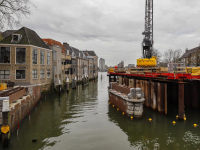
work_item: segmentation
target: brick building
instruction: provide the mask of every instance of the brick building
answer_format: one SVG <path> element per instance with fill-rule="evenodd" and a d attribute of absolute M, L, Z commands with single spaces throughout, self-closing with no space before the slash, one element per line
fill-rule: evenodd
<path fill-rule="evenodd" d="M 99 77 L 98 76 L 98 57 L 94 51 L 89 51 L 85 50 L 87 51 L 83 51 L 86 56 L 88 57 L 89 56 L 93 57 L 93 73 L 95 78 Z"/>
<path fill-rule="evenodd" d="M 64 44 L 63 42 L 63 45 L 67 50 L 68 51 L 71 58 L 71 67 L 69 68 L 69 72 L 67 72 L 71 75 L 71 79 L 70 83 L 73 82 L 71 81 L 76 79 L 76 67 L 77 63 L 76 60 L 77 62 L 76 58 L 76 54 L 73 49 L 69 44 L 65 42 Z"/>
<path fill-rule="evenodd" d="M 181 62 L 185 63 L 185 66 L 189 66 L 192 67 L 196 66 L 200 66 L 200 46 L 197 47 L 189 50 L 186 50 L 185 52 L 181 58 Z"/>
<path fill-rule="evenodd" d="M 16 31 L 7 37 L 0 41 L 0 78 L 1 82 L 8 82 L 6 81 L 14 82 L 15 85 L 24 85 L 35 84 L 50 85 L 52 81 L 52 51 L 37 34 L 36 32 L 32 30 L 25 27 L 22 27 L 22 28 Z"/>
<path fill-rule="evenodd" d="M 58 85 L 60 79 L 62 85 L 63 82 L 67 82 L 68 79 L 69 83 L 71 82 L 70 67 L 71 69 L 71 56 L 69 54 L 69 50 L 66 49 L 60 42 L 50 39 L 43 39 L 43 41 L 47 42 L 47 45 L 53 50 L 54 60 L 54 81 L 55 85 Z"/>

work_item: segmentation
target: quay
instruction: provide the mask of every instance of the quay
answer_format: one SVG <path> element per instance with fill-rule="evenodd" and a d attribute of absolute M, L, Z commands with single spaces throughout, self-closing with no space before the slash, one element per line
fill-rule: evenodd
<path fill-rule="evenodd" d="M 109 82 L 118 82 L 119 86 L 129 89 L 132 88 L 141 88 L 144 95 L 145 100 L 144 103 L 145 106 L 164 114 L 167 115 L 169 110 L 168 107 L 170 105 L 175 107 L 178 106 L 177 109 L 177 114 L 179 119 L 184 119 L 187 113 L 184 108 L 186 106 L 199 107 L 200 105 L 200 94 L 198 91 L 200 87 L 200 76 L 192 76 L 191 74 L 181 73 L 154 73 L 146 72 L 142 74 L 137 73 L 133 74 L 127 73 L 122 73 L 108 72 L 107 76 L 109 76 Z M 124 93 L 125 94 L 129 94 L 127 93 L 119 90 L 119 91 Z"/>

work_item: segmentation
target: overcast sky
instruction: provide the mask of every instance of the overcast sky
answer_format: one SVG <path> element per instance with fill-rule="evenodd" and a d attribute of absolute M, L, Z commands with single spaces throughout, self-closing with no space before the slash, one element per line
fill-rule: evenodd
<path fill-rule="evenodd" d="M 49 38 L 62 42 L 60 43 L 66 42 L 80 50 L 94 50 L 99 58 L 104 58 L 106 62 L 109 66 L 118 64 L 123 59 L 126 65 L 131 64 L 135 64 L 137 58 L 141 57 L 141 44 L 143 37 L 141 33 L 144 31 L 145 0 L 53 0 L 31 0 L 36 7 L 31 9 L 32 13 L 28 18 L 22 17 L 22 25 L 27 27 L 36 31 L 41 38 Z M 183 51 L 186 48 L 193 48 L 199 46 L 200 40 L 200 18 L 199 20 L 200 12 L 200 0 L 154 0 L 154 47 L 162 52 L 170 48 L 175 49 L 181 48 Z"/>

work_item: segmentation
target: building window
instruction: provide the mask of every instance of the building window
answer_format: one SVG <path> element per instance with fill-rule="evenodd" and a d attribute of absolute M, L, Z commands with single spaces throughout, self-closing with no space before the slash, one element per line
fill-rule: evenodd
<path fill-rule="evenodd" d="M 49 69 L 47 69 L 47 78 L 51 78 L 51 70 Z"/>
<path fill-rule="evenodd" d="M 33 64 L 37 64 L 37 49 L 33 49 L 33 55 L 32 53 L 33 57 Z"/>
<path fill-rule="evenodd" d="M 51 63 L 50 58 L 50 52 L 47 52 L 47 65 L 50 65 L 50 61 Z"/>
<path fill-rule="evenodd" d="M 25 79 L 25 70 L 16 70 L 16 79 Z"/>
<path fill-rule="evenodd" d="M 22 35 L 18 34 L 13 34 L 12 37 L 12 42 L 16 43 L 19 42 L 22 37 Z"/>
<path fill-rule="evenodd" d="M 16 63 L 26 63 L 26 49 L 24 48 L 16 48 Z"/>
<path fill-rule="evenodd" d="M 40 64 L 43 64 L 44 66 L 44 54 L 45 56 L 44 50 L 40 50 Z"/>
<path fill-rule="evenodd" d="M 10 71 L 8 70 L 0 70 L 0 79 L 10 79 Z"/>
<path fill-rule="evenodd" d="M 44 69 L 41 69 L 40 72 L 40 78 L 45 78 L 45 76 L 44 71 L 45 73 Z"/>
<path fill-rule="evenodd" d="M 37 79 L 38 77 L 37 73 L 37 69 L 33 69 L 35 70 L 32 70 L 32 77 L 33 79 Z"/>
<path fill-rule="evenodd" d="M 0 63 L 10 63 L 10 47 L 1 47 L 0 50 Z"/>

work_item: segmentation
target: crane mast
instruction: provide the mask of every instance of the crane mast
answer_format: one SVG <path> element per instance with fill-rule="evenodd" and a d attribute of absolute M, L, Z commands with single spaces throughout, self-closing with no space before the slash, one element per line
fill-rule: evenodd
<path fill-rule="evenodd" d="M 144 38 L 142 42 L 142 50 L 143 58 L 150 58 L 152 57 L 153 45 L 153 0 L 146 0 L 145 13 L 145 30 L 142 34 L 144 35 Z"/>

